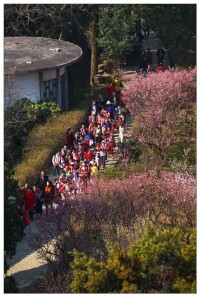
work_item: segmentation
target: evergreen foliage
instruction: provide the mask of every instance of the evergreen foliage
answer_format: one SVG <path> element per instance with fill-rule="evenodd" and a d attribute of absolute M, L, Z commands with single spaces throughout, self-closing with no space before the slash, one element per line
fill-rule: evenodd
<path fill-rule="evenodd" d="M 99 30 L 99 46 L 102 48 L 104 56 L 107 58 L 119 58 L 125 55 L 125 54 L 132 53 L 135 42 L 135 17 L 133 11 L 134 5 L 121 4 L 119 5 L 106 5 L 100 6 L 99 13 L 99 20 L 98 24 Z"/>
<path fill-rule="evenodd" d="M 196 270 L 196 254 L 195 229 L 189 229 L 185 235 L 180 228 L 166 228 L 161 230 L 157 230 L 153 227 L 149 226 L 138 241 L 134 245 L 130 246 L 128 253 L 115 247 L 110 248 L 108 259 L 104 262 L 99 262 L 92 258 L 88 258 L 86 255 L 75 250 L 73 253 L 74 259 L 71 265 L 73 273 L 73 280 L 71 284 L 71 289 L 73 293 L 195 293 L 196 281 L 195 282 Z"/>
<path fill-rule="evenodd" d="M 8 276 L 6 275 L 8 268 L 7 261 L 6 261 L 8 257 L 12 257 L 16 252 L 16 247 L 18 242 L 23 238 L 24 232 L 24 224 L 21 215 L 20 210 L 22 206 L 23 201 L 22 196 L 16 193 L 17 183 L 12 177 L 13 172 L 6 162 L 4 165 L 4 272 L 6 276 L 4 278 L 4 293 L 18 293 L 18 289 L 17 289 L 15 280 L 13 276 Z"/>

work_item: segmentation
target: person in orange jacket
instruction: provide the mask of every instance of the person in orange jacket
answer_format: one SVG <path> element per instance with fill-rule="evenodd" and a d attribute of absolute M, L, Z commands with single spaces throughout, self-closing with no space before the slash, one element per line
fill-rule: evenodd
<path fill-rule="evenodd" d="M 54 188 L 52 183 L 49 179 L 46 184 L 44 192 L 45 196 L 44 203 L 45 201 L 46 211 L 48 214 L 48 206 L 51 205 L 52 207 L 54 195 Z"/>

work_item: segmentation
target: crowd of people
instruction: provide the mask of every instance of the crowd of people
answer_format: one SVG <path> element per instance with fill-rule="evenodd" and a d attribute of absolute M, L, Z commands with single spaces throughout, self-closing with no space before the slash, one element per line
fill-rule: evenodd
<path fill-rule="evenodd" d="M 165 70 L 163 65 L 165 54 L 165 52 L 163 48 L 161 47 L 159 47 L 156 52 L 157 61 L 157 65 L 154 69 L 152 65 L 153 63 L 153 55 L 150 48 L 149 47 L 146 51 L 144 48 L 141 48 L 139 54 L 138 59 L 139 63 L 138 68 L 140 72 L 146 72 L 144 73 L 153 72 L 158 72 L 163 71 Z"/>
<path fill-rule="evenodd" d="M 22 213 L 25 225 L 29 224 L 33 217 L 34 212 L 41 217 L 43 213 L 43 205 L 45 206 L 47 215 L 49 207 L 52 207 L 53 203 L 70 197 L 72 198 L 77 194 L 85 192 L 89 184 L 98 177 L 100 169 L 106 167 L 106 161 L 109 154 L 114 159 L 114 149 L 117 145 L 121 158 L 125 158 L 125 139 L 124 134 L 126 130 L 126 121 L 127 109 L 124 104 L 121 91 L 123 86 L 117 75 L 112 82 L 106 88 L 106 97 L 99 93 L 97 100 L 92 100 L 91 104 L 88 108 L 88 114 L 87 123 L 83 123 L 77 131 L 73 131 L 70 127 L 66 132 L 66 138 L 62 148 L 52 157 L 53 171 L 54 180 L 49 179 L 43 170 L 32 188 L 27 182 L 21 190 L 24 198 L 24 207 Z M 119 130 L 119 140 L 116 144 L 114 133 L 115 128 Z"/>

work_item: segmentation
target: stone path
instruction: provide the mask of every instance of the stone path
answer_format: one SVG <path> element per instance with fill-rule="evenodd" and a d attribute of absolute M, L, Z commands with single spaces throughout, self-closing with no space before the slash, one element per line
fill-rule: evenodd
<path fill-rule="evenodd" d="M 38 254 L 37 251 L 33 250 L 26 235 L 25 235 L 21 242 L 18 242 L 15 256 L 7 261 L 10 267 L 10 268 L 7 273 L 8 276 L 12 274 L 15 278 L 18 287 L 20 291 L 20 293 L 24 293 L 26 292 L 28 293 L 27 289 L 30 285 L 36 278 L 44 273 L 47 269 L 47 265 L 46 261 L 43 260 L 38 258 Z M 32 231 L 35 227 L 35 222 L 33 221 L 26 229 L 26 234 L 31 229 Z"/>
<path fill-rule="evenodd" d="M 143 47 L 146 51 L 149 47 L 151 49 L 153 56 L 153 58 L 152 67 L 155 68 L 157 67 L 157 58 L 156 53 L 157 49 L 161 46 L 165 51 L 165 55 L 163 63 L 164 68 L 168 68 L 170 64 L 169 65 L 169 60 L 166 49 L 165 50 L 164 46 L 161 41 L 157 36 L 154 31 L 150 30 L 149 39 L 143 41 Z M 126 71 L 125 71 L 123 79 L 124 79 L 124 82 L 130 79 L 135 72 L 138 71 L 138 66 L 129 66 L 131 67 L 126 67 Z"/>
<path fill-rule="evenodd" d="M 157 64 L 157 60 L 156 53 L 157 49 L 161 46 L 165 51 L 165 57 L 163 63 L 164 68 L 168 68 L 169 66 L 169 61 L 168 56 L 166 50 L 163 45 L 161 41 L 157 36 L 151 29 L 150 32 L 149 39 L 143 41 L 143 47 L 145 50 L 149 48 L 151 49 L 153 56 L 153 60 L 152 67 L 155 68 L 156 68 Z"/>
<path fill-rule="evenodd" d="M 38 277 L 42 275 L 47 269 L 47 262 L 38 258 L 38 254 L 37 251 L 34 251 L 29 242 L 27 236 L 24 236 L 21 242 L 18 243 L 16 251 L 16 255 L 11 259 L 8 259 L 8 264 L 10 268 L 7 273 L 8 276 L 12 274 L 15 278 L 18 287 L 21 293 L 28 293 L 29 287 L 34 280 Z M 157 64 L 157 60 L 155 54 L 158 47 L 162 45 L 159 39 L 153 31 L 150 31 L 150 35 L 148 40 L 144 40 L 144 49 L 151 48 L 153 55 L 153 68 Z M 119 149 L 115 148 L 114 160 L 109 156 L 106 162 L 106 166 L 114 165 L 119 159 L 118 150 Z M 124 84 L 133 75 L 132 71 L 136 70 L 136 66 L 131 69 L 128 69 L 123 78 Z M 27 234 L 31 230 L 32 232 L 35 228 L 35 222 L 33 221 L 26 229 Z M 167 54 L 165 55 L 164 66 L 166 69 L 169 65 Z M 118 142 L 118 132 L 116 129 L 114 132 L 116 143 Z M 48 173 L 49 177 L 53 180 L 52 171 L 51 169 Z M 131 119 L 129 118 L 128 128 L 131 126 Z M 128 70 L 132 70 L 130 74 Z"/>

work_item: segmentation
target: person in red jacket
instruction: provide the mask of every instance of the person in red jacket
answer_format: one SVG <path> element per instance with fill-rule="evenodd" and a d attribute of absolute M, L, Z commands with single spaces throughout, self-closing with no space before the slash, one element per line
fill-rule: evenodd
<path fill-rule="evenodd" d="M 29 217 L 32 222 L 33 220 L 33 212 L 35 204 L 35 194 L 33 192 L 29 187 L 28 183 L 26 183 L 23 189 L 23 193 L 25 206 L 25 210 L 28 211 Z"/>
<path fill-rule="evenodd" d="M 66 132 L 66 143 L 65 143 L 68 148 L 70 145 L 70 128 L 68 128 Z"/>
<path fill-rule="evenodd" d="M 89 149 L 88 151 L 85 155 L 84 153 L 84 160 L 88 161 L 86 162 L 88 163 L 92 160 L 93 156 L 93 155 Z"/>
<path fill-rule="evenodd" d="M 112 82 L 107 86 L 107 91 L 110 98 L 112 97 L 114 91 L 115 92 L 116 91 L 115 87 Z"/>
<path fill-rule="evenodd" d="M 108 143 L 107 147 L 113 159 L 114 157 L 114 147 L 116 147 L 116 143 L 114 138 L 114 134 L 113 133 L 109 135 L 107 139 L 107 145 Z"/>
<path fill-rule="evenodd" d="M 157 73 L 158 72 L 162 72 L 161 71 L 163 72 L 164 70 L 164 68 L 161 62 L 156 68 Z"/>
<path fill-rule="evenodd" d="M 30 224 L 30 220 L 28 216 L 27 212 L 25 208 L 25 205 L 22 210 L 22 217 L 24 224 L 25 228 L 26 227 Z"/>

